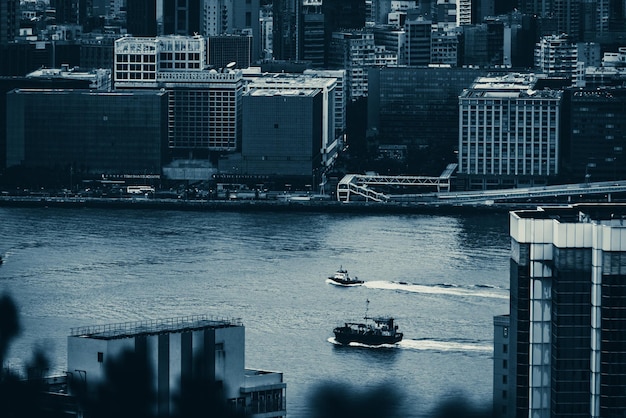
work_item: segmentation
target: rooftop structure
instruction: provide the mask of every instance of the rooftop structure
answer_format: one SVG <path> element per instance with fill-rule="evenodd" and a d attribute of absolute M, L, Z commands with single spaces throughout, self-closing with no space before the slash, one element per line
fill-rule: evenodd
<path fill-rule="evenodd" d="M 241 319 L 237 318 L 230 319 L 226 319 L 205 315 L 194 315 L 181 317 L 153 320 L 148 320 L 97 325 L 71 328 L 70 335 L 74 337 L 81 337 L 107 340 L 106 339 L 126 338 L 141 335 L 155 335 L 170 332 L 183 332 L 194 331 L 207 328 L 221 328 L 235 326 L 243 326 Z"/>
<path fill-rule="evenodd" d="M 151 407 L 154 416 L 169 416 L 180 412 L 180 400 L 194 395 L 189 379 L 202 379 L 209 383 L 215 383 L 222 389 L 227 403 L 235 410 L 253 418 L 277 418 L 286 416 L 285 389 L 282 373 L 264 370 L 245 369 L 245 328 L 239 319 L 226 319 L 205 315 L 196 315 L 172 318 L 108 324 L 73 328 L 68 339 L 67 362 L 69 370 L 75 371 L 74 379 L 80 379 L 69 387 L 72 392 L 81 389 L 94 394 L 110 377 L 107 371 L 126 354 L 133 353 L 135 361 L 145 361 L 151 372 L 150 390 L 154 390 L 154 402 Z"/>
<path fill-rule="evenodd" d="M 42 68 L 26 75 L 26 79 L 54 79 L 77 80 L 82 80 L 89 81 L 89 88 L 101 91 L 111 91 L 111 71 L 108 69 L 93 69 L 85 71 L 78 68 L 71 68 L 67 65 L 64 65 L 60 68 Z"/>

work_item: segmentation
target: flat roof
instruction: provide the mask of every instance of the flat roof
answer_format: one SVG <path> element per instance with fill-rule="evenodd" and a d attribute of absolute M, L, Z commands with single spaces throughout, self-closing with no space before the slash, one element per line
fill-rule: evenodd
<path fill-rule="evenodd" d="M 192 331 L 213 328 L 242 327 L 243 325 L 240 318 L 235 318 L 225 319 L 207 315 L 195 315 L 172 318 L 107 324 L 71 328 L 70 336 L 77 337 L 109 340 L 110 339 L 126 338 L 141 335 L 148 335 L 163 334 L 175 332 Z"/>

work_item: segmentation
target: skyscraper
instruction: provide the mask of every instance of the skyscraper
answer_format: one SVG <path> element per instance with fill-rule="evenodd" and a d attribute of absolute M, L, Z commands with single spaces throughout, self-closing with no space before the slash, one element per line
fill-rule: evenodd
<path fill-rule="evenodd" d="M 7 44 L 9 42 L 14 40 L 18 30 L 18 18 L 19 0 L 4 0 L 0 2 L 0 46 Z"/>
<path fill-rule="evenodd" d="M 618 204 L 583 204 L 565 207 L 540 207 L 535 210 L 510 212 L 511 253 L 510 302 L 509 397 L 512 408 L 510 416 L 542 417 L 600 417 L 623 416 L 626 412 L 626 393 L 622 382 L 626 373 L 626 309 L 626 294 L 624 290 L 626 243 L 626 206 Z"/>

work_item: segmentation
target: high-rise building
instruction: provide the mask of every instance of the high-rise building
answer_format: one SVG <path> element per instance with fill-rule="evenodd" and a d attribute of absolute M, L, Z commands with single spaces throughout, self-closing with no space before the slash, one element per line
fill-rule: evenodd
<path fill-rule="evenodd" d="M 138 37 L 154 37 L 159 34 L 157 22 L 157 4 L 159 0 L 126 0 L 126 22 L 128 34 Z"/>
<path fill-rule="evenodd" d="M 73 328 L 67 342 L 67 365 L 75 374 L 76 384 L 71 387 L 74 391 L 83 389 L 89 396 L 108 383 L 106 371 L 113 365 L 123 368 L 124 355 L 132 354 L 133 360 L 145 364 L 153 380 L 146 382 L 155 392 L 154 401 L 149 406 L 155 416 L 165 416 L 180 415 L 181 401 L 191 396 L 183 390 L 196 382 L 205 390 L 214 384 L 222 390 L 225 402 L 236 412 L 249 417 L 281 418 L 286 416 L 285 385 L 282 373 L 245 368 L 245 328 L 239 320 L 215 318 L 205 315 L 90 326 Z M 198 389 L 204 401 L 212 394 L 202 392 Z"/>
<path fill-rule="evenodd" d="M 626 318 L 624 285 L 626 250 L 625 206 L 621 204 L 581 204 L 561 207 L 540 207 L 535 210 L 511 211 L 510 220 L 511 252 L 509 354 L 509 384 L 510 416 L 542 417 L 602 417 L 623 416 L 626 412 L 626 393 L 623 388 L 623 379 L 626 372 Z"/>
<path fill-rule="evenodd" d="M 368 96 L 367 77 L 368 68 L 374 66 L 376 49 L 374 41 L 374 36 L 373 32 L 366 30 L 354 30 L 352 31 L 334 32 L 333 35 L 329 53 L 329 67 L 333 69 L 346 69 L 347 81 L 346 85 L 349 93 L 349 100 L 353 101 Z"/>
<path fill-rule="evenodd" d="M 304 61 L 310 61 L 312 68 L 324 68 L 326 63 L 326 40 L 325 31 L 326 27 L 324 14 L 322 12 L 322 0 L 303 0 L 302 8 L 302 12 L 300 16 L 300 37 L 301 42 L 300 51 L 300 59 Z"/>
<path fill-rule="evenodd" d="M 478 77 L 472 85 L 459 96 L 459 121 L 458 176 L 467 179 L 466 187 L 473 189 L 483 189 L 546 183 L 548 179 L 559 174 L 560 142 L 562 90 L 535 90 L 537 81 L 536 76 L 510 73 L 504 76 L 486 77 Z"/>
<path fill-rule="evenodd" d="M 468 85 L 485 72 L 476 68 L 442 67 L 404 67 L 370 68 L 368 72 L 368 88 L 371 93 L 368 98 L 367 126 L 371 136 L 376 137 L 376 141 L 381 144 L 400 145 L 407 147 L 409 154 L 419 149 L 427 149 L 429 158 L 418 167 L 410 167 L 410 172 L 428 175 L 439 175 L 448 163 L 455 162 L 454 150 L 458 148 L 459 128 L 458 123 L 450 123 L 451 119 L 458 122 L 459 114 L 458 97 Z"/>
<path fill-rule="evenodd" d="M 626 145 L 626 89 L 621 86 L 611 88 L 573 88 L 565 91 L 565 97 L 568 110 L 565 114 L 564 126 L 568 127 L 563 133 L 563 144 L 562 149 L 564 176 L 566 173 L 568 182 L 582 182 L 583 180 L 606 181 L 621 179 L 626 177 L 626 165 L 624 161 Z"/>
<path fill-rule="evenodd" d="M 425 66 L 430 64 L 431 47 L 432 21 L 421 18 L 413 20 L 408 20 L 405 22 L 406 38 L 406 47 L 405 51 L 406 55 L 406 65 L 415 66 Z"/>
<path fill-rule="evenodd" d="M 298 48 L 299 40 L 299 31 L 298 22 L 302 5 L 301 0 L 274 0 L 272 4 L 273 18 L 273 57 L 278 60 L 293 61 L 298 60 L 299 54 Z"/>
<path fill-rule="evenodd" d="M 0 47 L 14 40 L 18 32 L 19 25 L 18 12 L 20 3 L 19 0 L 4 0 L 0 2 Z"/>
<path fill-rule="evenodd" d="M 560 35 L 545 36 L 540 39 L 535 49 L 535 65 L 536 69 L 550 77 L 560 77 L 570 79 L 575 86 L 578 73 L 577 72 L 578 61 L 576 44 L 572 44 L 568 35 L 564 33 Z"/>
<path fill-rule="evenodd" d="M 207 70 L 205 54 L 206 40 L 201 36 L 190 37 L 174 36 L 165 36 L 154 38 L 139 38 L 127 37 L 117 40 L 115 44 L 115 88 L 120 89 L 164 89 L 169 92 L 169 121 L 168 144 L 173 157 L 191 156 L 206 159 L 211 151 L 236 151 L 240 145 L 241 127 L 241 97 L 243 90 L 243 78 L 240 70 L 232 69 Z"/>

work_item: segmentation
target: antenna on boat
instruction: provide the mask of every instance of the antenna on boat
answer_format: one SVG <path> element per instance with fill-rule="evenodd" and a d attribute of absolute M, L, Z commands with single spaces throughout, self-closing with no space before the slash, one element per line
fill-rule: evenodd
<path fill-rule="evenodd" d="M 366 299 L 366 311 L 364 319 L 368 319 L 368 315 L 369 303 L 370 303 L 369 299 Z"/>

